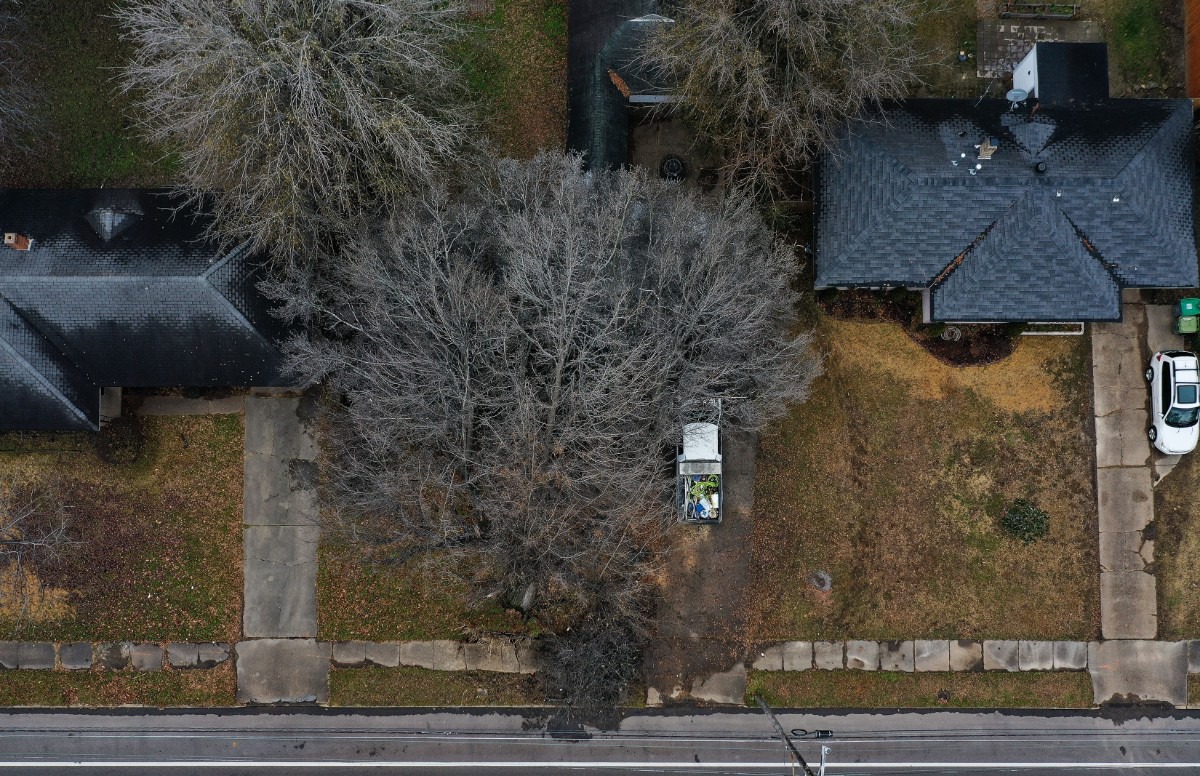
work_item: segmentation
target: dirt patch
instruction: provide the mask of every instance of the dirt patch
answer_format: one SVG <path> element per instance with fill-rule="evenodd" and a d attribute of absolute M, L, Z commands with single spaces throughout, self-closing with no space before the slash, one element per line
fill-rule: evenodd
<path fill-rule="evenodd" d="M 756 486 L 748 629 L 756 640 L 827 638 L 1092 638 L 1097 630 L 1098 604 L 1088 342 L 1082 338 L 1037 338 L 1020 344 L 1021 356 L 986 368 L 947 368 L 910 342 L 898 326 L 822 319 L 817 331 L 828 354 L 827 373 L 815 383 L 812 397 L 762 440 Z M 1050 514 L 1050 537 L 1027 546 L 1003 535 L 997 522 L 1015 498 L 1026 498 Z M 802 581 L 816 570 L 832 574 L 832 592 L 820 593 Z"/>
<path fill-rule="evenodd" d="M 660 603 L 655 628 L 643 662 L 646 684 L 668 697 L 675 695 L 685 699 L 697 681 L 730 669 L 747 652 L 744 599 L 750 578 L 750 541 L 753 530 L 753 496 L 756 440 L 748 435 L 729 434 L 723 439 L 724 521 L 716 526 L 676 525 L 662 578 Z"/>

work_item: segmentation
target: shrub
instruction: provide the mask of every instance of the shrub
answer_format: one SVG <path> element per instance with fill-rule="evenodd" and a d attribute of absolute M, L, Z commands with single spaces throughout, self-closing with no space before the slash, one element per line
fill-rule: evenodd
<path fill-rule="evenodd" d="M 1025 499 L 1016 499 L 1001 519 L 1001 528 L 1011 536 L 1027 544 L 1047 536 L 1049 532 L 1049 517 L 1047 513 Z"/>

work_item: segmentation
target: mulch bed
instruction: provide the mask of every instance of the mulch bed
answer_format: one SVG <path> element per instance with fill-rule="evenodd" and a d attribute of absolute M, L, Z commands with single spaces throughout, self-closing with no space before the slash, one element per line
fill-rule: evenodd
<path fill-rule="evenodd" d="M 922 324 L 922 301 L 919 294 L 901 289 L 886 292 L 853 289 L 816 292 L 817 304 L 825 314 L 841 319 L 850 319 L 890 321 L 900 324 L 905 330 L 909 337 L 937 359 L 952 366 L 978 366 L 1000 361 L 1008 357 L 1015 350 L 1020 324 L 957 324 L 952 327 L 942 324 Z M 960 334 L 957 340 L 946 339 L 941 335 L 951 329 L 957 330 Z"/>

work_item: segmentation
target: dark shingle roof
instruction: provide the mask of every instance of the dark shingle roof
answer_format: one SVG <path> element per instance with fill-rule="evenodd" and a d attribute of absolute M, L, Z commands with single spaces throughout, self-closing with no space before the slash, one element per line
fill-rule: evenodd
<path fill-rule="evenodd" d="M 259 269 L 243 245 L 224 252 L 201 238 L 204 224 L 186 211 L 175 212 L 181 203 L 163 192 L 122 191 L 0 191 L 0 229 L 33 238 L 33 248 L 28 253 L 0 247 L 0 429 L 97 427 L 99 386 L 263 386 L 281 383 L 282 356 L 275 344 L 283 331 L 270 315 L 267 303 L 255 289 Z"/>
<path fill-rule="evenodd" d="M 1083 103 L 1094 102 L 1107 99 L 1109 94 L 1107 44 L 1099 42 L 1038 42 L 1036 46 L 1038 74 L 1037 97 L 1042 104 L 1079 102 Z"/>
<path fill-rule="evenodd" d="M 1087 107 L 1043 106 L 1038 111 L 1010 111 L 1006 100 L 911 100 L 886 110 L 881 121 L 857 124 L 820 165 L 816 263 L 816 287 L 888 285 L 935 288 L 933 315 L 940 320 L 1110 320 L 1119 318 L 1119 286 L 1188 287 L 1198 283 L 1192 212 L 1191 104 L 1184 100 L 1111 100 Z M 978 160 L 976 147 L 986 136 L 999 142 L 990 160 Z"/>

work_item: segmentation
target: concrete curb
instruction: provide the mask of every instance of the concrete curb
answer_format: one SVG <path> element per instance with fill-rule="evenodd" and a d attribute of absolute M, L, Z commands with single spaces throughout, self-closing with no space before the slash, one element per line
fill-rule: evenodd
<path fill-rule="evenodd" d="M 85 671 L 95 669 L 119 671 L 153 672 L 168 667 L 175 669 L 207 669 L 215 667 L 229 659 L 230 644 L 218 642 L 197 643 L 185 642 L 153 643 L 131 642 L 26 642 L 0 641 L 0 670 Z"/>

